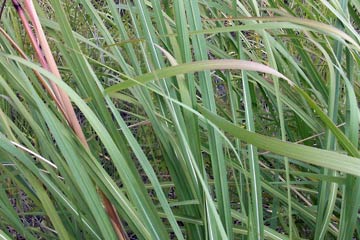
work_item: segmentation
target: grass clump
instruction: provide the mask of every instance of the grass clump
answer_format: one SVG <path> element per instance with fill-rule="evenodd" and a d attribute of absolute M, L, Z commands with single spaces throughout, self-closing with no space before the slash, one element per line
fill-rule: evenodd
<path fill-rule="evenodd" d="M 0 236 L 5 239 L 17 238 L 34 239 L 285 239 L 346 239 L 359 238 L 360 175 L 358 143 L 359 113 L 358 109 L 360 52 L 359 15 L 360 6 L 356 0 L 320 1 L 204 1 L 198 0 L 136 1 L 66 1 L 49 0 L 38 2 L 7 1 L 1 16 L 0 53 L 0 196 Z"/>

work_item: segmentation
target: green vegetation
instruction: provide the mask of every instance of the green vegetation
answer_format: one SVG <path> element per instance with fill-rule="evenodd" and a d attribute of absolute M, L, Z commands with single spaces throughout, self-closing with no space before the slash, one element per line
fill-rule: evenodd
<path fill-rule="evenodd" d="M 8 0 L 2 11 L 0 26 L 0 239 L 153 239 L 360 239 L 360 224 L 358 213 L 360 205 L 359 98 L 360 90 L 360 4 L 358 0 L 290 0 L 286 1 L 266 0 L 258 1 L 220 0 L 144 0 L 122 1 L 59 0 L 25 1 Z"/>

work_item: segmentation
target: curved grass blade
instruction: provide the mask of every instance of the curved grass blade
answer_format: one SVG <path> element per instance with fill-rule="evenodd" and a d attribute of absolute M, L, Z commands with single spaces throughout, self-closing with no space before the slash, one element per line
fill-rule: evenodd
<path fill-rule="evenodd" d="M 336 152 L 319 149 L 311 147 L 283 141 L 259 134 L 250 132 L 232 123 L 227 121 L 203 108 L 200 108 L 200 112 L 204 115 L 204 117 L 216 125 L 216 126 L 241 140 L 265 150 L 294 159 L 319 166 L 336 170 L 357 176 L 360 176 L 360 167 L 359 163 L 360 159 L 341 154 Z"/>
<path fill-rule="evenodd" d="M 145 74 L 114 85 L 105 89 L 106 93 L 110 94 L 114 92 L 129 88 L 140 84 L 144 84 L 150 81 L 175 76 L 179 74 L 192 73 L 192 72 L 208 70 L 225 70 L 234 69 L 250 71 L 257 71 L 270 74 L 286 80 L 292 85 L 292 83 L 284 75 L 273 69 L 265 65 L 258 63 L 250 61 L 231 59 L 224 59 L 220 60 L 210 60 L 198 61 L 190 63 L 180 64 L 176 66 L 168 67 Z"/>

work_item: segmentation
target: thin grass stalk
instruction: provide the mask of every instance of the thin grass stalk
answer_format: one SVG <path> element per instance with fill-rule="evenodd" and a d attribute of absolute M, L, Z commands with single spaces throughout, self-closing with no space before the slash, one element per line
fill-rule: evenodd
<path fill-rule="evenodd" d="M 36 71 L 34 71 L 34 73 L 38 79 L 41 84 L 45 89 L 50 96 L 55 102 L 63 114 L 65 114 L 62 104 L 58 101 L 58 99 L 55 95 L 51 87 L 49 87 L 49 86 L 45 79 Z M 29 59 L 19 46 L 16 43 L 5 31 L 4 29 L 0 27 L 0 31 L 15 49 L 24 59 L 29 60 Z"/>
<path fill-rule="evenodd" d="M 316 224 L 315 233 L 315 238 L 319 239 L 323 239 L 326 237 L 327 229 L 333 215 L 336 199 L 337 201 L 338 184 L 333 182 L 329 182 L 323 181 L 321 184 L 320 189 L 317 220 Z M 324 56 L 327 61 L 330 83 L 328 94 L 329 98 L 328 99 L 328 115 L 332 122 L 336 124 L 340 120 L 338 116 L 339 114 L 338 110 L 340 98 L 339 100 L 340 79 L 335 72 L 333 64 L 328 54 L 323 47 L 314 40 L 313 41 L 314 45 L 320 49 Z M 329 129 L 326 132 L 326 149 L 331 150 L 336 150 L 337 146 L 336 139 L 333 133 Z M 324 169 L 323 171 L 325 175 L 330 176 L 338 176 L 337 172 L 332 170 Z M 308 35 L 310 40 L 312 38 Z"/>
<path fill-rule="evenodd" d="M 220 228 L 224 228 L 229 238 L 233 238 L 232 227 L 233 224 L 230 213 L 230 206 L 226 167 L 222 145 L 222 140 L 217 132 L 216 133 L 212 127 L 207 126 L 209 137 L 208 137 L 210 153 L 210 158 L 212 166 L 212 169 L 215 181 L 215 192 L 218 203 L 218 211 L 223 224 L 223 226 L 212 226 L 209 228 L 209 232 L 215 234 L 215 237 L 219 237 Z M 216 107 L 213 88 L 209 71 L 199 73 L 200 88 L 202 93 L 202 99 L 204 106 L 214 112 L 216 112 Z M 199 2 L 195 0 L 188 1 L 184 1 L 186 13 L 188 18 L 188 23 L 191 31 L 194 31 L 202 29 L 201 17 L 200 15 Z M 193 36 L 192 41 L 195 60 L 203 60 L 208 59 L 208 54 L 204 35 L 200 35 L 196 36 Z M 213 224 L 211 220 L 210 224 Z"/>
<path fill-rule="evenodd" d="M 53 73 L 57 77 L 61 78 L 61 76 L 48 43 L 44 32 L 41 25 L 34 6 L 31 0 L 24 0 L 25 6 L 30 19 L 34 26 L 34 31 L 36 32 L 41 50 L 33 46 L 35 49 L 39 60 L 43 54 L 47 63 L 43 67 Z M 65 92 L 60 89 L 55 85 L 52 86 L 55 92 L 58 92 L 58 99 L 62 104 L 65 110 L 66 114 L 65 116 L 68 122 L 75 132 L 84 146 L 88 149 L 88 145 L 86 139 L 79 123 L 76 117 L 76 115 L 69 98 Z M 22 25 L 27 25 L 24 21 Z"/>
<path fill-rule="evenodd" d="M 339 232 L 339 239 L 348 239 L 352 238 L 357 221 L 356 213 L 360 206 L 360 193 L 358 190 L 360 186 L 360 177 L 349 176 L 346 177 L 346 183 L 343 189 L 343 196 L 341 206 L 341 212 Z M 336 27 L 340 29 L 346 28 L 349 32 L 354 28 L 350 25 L 348 20 L 343 18 L 349 15 L 348 6 L 349 0 L 341 0 L 338 7 L 341 12 L 336 14 L 336 10 L 329 4 L 323 1 L 322 2 L 337 16 L 336 23 Z M 357 109 L 352 108 L 352 111 L 348 112 L 346 117 L 347 129 L 346 134 L 354 145 L 358 147 L 358 138 L 354 133 L 359 131 L 359 120 L 351 116 Z M 352 96 L 353 87 L 341 73 L 341 68 L 336 70 L 337 95 L 336 102 L 340 94 L 340 82 L 343 77 L 347 92 L 346 97 L 346 107 L 351 109 L 351 104 L 356 105 L 352 102 L 357 101 Z M 340 67 L 342 62 L 344 46 L 340 41 L 336 41 L 333 49 L 337 63 Z M 351 78 L 350 72 L 351 73 L 349 62 L 351 62 L 351 58 L 348 57 L 349 52 L 346 52 L 346 67 L 349 68 L 344 70 Z M 360 35 L 355 32 L 354 37 L 358 37 L 358 41 Z M 333 118 L 336 124 L 337 118 L 336 120 L 337 114 Z M 335 110 L 338 110 L 338 105 L 334 105 L 336 106 Z"/>
<path fill-rule="evenodd" d="M 39 44 L 33 31 L 32 31 L 28 21 L 25 15 L 24 9 L 23 9 L 21 5 L 17 0 L 13 0 L 13 5 L 17 12 L 19 16 L 27 34 L 33 47 L 37 57 L 41 65 L 46 69 L 50 71 L 47 61 L 46 62 L 45 57 L 40 48 L 40 42 Z M 52 91 L 53 92 L 56 98 L 56 102 L 61 105 L 59 105 L 59 109 L 64 109 L 64 104 L 62 101 L 61 96 L 57 87 L 52 83 L 49 84 L 52 86 L 52 90 L 48 90 L 50 95 L 52 95 Z M 63 112 L 66 118 L 68 118 L 67 114 L 69 114 L 64 110 Z"/>
<path fill-rule="evenodd" d="M 274 80 L 274 84 L 276 100 L 276 108 L 280 125 L 280 135 L 282 141 L 286 141 L 286 135 L 284 115 L 283 105 L 280 96 L 280 90 L 279 79 L 275 77 Z M 293 225 L 291 201 L 291 190 L 289 182 L 290 181 L 289 170 L 289 160 L 285 155 L 284 159 L 284 163 L 286 171 L 287 196 L 288 212 L 289 237 L 291 240 L 293 237 Z M 271 43 L 271 37 L 269 33 L 264 30 L 260 30 L 260 34 L 263 38 L 266 51 L 267 52 L 269 65 L 276 70 L 278 70 L 277 63 L 275 59 L 275 55 Z M 254 0 L 253 3 L 253 7 L 255 10 L 257 18 L 261 16 L 258 5 Z"/>
<path fill-rule="evenodd" d="M 250 166 L 249 170 L 251 174 L 250 180 L 251 186 L 251 194 L 249 200 L 249 215 L 252 216 L 248 218 L 252 222 L 249 222 L 248 226 L 253 226 L 249 231 L 249 237 L 259 239 L 263 239 L 263 227 L 262 192 L 260 182 L 260 175 L 258 153 L 256 146 L 250 144 L 248 147 L 249 157 L 248 161 Z M 247 130 L 255 132 L 255 128 L 253 115 L 252 102 L 249 85 L 247 73 L 246 71 L 242 71 L 242 77 L 243 99 L 245 107 L 245 114 L 246 128 Z M 243 48 L 240 44 L 239 45 L 239 55 L 242 60 L 246 60 Z"/>

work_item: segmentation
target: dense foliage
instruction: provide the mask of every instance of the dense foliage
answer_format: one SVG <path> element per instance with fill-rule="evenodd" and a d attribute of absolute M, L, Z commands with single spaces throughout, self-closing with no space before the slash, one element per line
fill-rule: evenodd
<path fill-rule="evenodd" d="M 31 0 L 17 1 L 5 2 L 0 21 L 0 235 L 3 239 L 207 239 L 360 239 L 360 226 L 358 211 L 360 205 L 359 98 L 360 54 L 360 2 L 356 0 L 291 0 L 285 1 L 269 0 L 255 1 L 223 0 L 136 0 L 130 1 L 50 0 L 34 1 L 34 9 Z"/>

